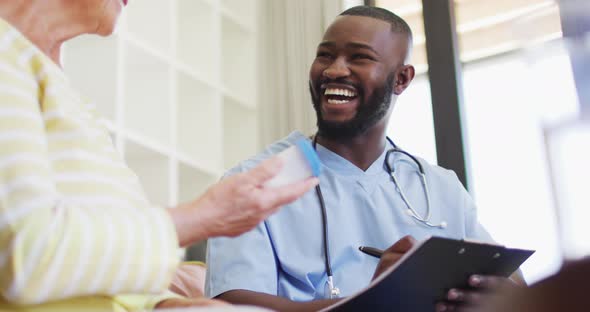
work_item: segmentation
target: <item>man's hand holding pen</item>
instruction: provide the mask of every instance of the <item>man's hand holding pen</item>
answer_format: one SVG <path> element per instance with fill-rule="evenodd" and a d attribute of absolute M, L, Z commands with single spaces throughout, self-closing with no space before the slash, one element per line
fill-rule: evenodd
<path fill-rule="evenodd" d="M 390 247 L 388 249 L 384 250 L 376 269 L 372 279 L 373 280 L 383 273 L 385 271 L 392 266 L 408 251 L 416 244 L 416 240 L 412 236 L 408 235 L 402 238 L 395 243 Z"/>
<path fill-rule="evenodd" d="M 470 311 L 469 309 L 481 305 L 485 298 L 497 291 L 500 287 L 506 288 L 526 285 L 524 281 L 515 283 L 511 279 L 503 277 L 492 276 L 472 275 L 469 279 L 469 285 L 472 289 L 460 289 L 454 288 L 449 290 L 444 301 L 436 303 L 435 311 Z M 362 246 L 358 249 L 366 254 L 380 259 L 372 279 L 373 280 L 399 261 L 417 242 L 412 236 L 408 235 L 399 240 L 390 247 L 384 251 L 373 247 Z M 518 277 L 518 273 L 513 275 Z"/>

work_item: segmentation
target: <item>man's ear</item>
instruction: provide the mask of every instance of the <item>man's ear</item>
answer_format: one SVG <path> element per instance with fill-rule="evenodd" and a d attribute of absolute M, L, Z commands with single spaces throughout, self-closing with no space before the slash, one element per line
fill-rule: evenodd
<path fill-rule="evenodd" d="M 399 95 L 409 86 L 415 75 L 415 68 L 411 65 L 403 65 L 398 71 L 393 82 L 393 90 L 394 94 Z"/>

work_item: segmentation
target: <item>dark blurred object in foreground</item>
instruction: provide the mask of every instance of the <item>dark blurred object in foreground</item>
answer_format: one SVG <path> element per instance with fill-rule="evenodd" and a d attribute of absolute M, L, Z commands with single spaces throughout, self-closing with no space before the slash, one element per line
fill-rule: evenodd
<path fill-rule="evenodd" d="M 511 288 L 510 293 L 505 293 L 493 296 L 490 303 L 479 309 L 465 309 L 465 311 L 484 312 L 495 312 L 499 311 L 508 312 L 555 312 L 560 311 L 575 312 L 590 311 L 589 301 L 588 282 L 590 279 L 590 257 L 585 259 L 564 265 L 558 273 L 526 288 L 515 291 Z"/>

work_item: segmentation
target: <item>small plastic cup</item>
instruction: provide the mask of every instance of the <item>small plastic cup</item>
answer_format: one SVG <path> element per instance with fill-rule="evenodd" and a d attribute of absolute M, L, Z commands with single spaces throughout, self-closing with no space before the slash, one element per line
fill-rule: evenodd
<path fill-rule="evenodd" d="M 264 184 L 267 187 L 277 187 L 286 185 L 309 178 L 313 176 L 318 177 L 321 172 L 321 162 L 315 150 L 309 142 L 304 139 L 299 139 L 294 145 L 279 153 L 277 157 L 281 158 L 283 162 L 283 166 L 278 174 Z"/>

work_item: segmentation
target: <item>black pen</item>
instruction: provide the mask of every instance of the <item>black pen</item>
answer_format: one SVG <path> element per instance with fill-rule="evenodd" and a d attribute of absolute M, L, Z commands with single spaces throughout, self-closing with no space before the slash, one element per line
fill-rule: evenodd
<path fill-rule="evenodd" d="M 362 252 L 375 257 L 379 259 L 384 252 L 384 251 L 373 247 L 361 246 L 360 245 L 359 250 Z"/>

